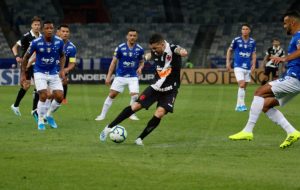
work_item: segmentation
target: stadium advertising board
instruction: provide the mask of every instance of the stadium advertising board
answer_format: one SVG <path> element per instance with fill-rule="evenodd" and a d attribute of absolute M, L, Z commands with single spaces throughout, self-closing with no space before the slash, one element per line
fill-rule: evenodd
<path fill-rule="evenodd" d="M 182 69 L 181 72 L 181 83 L 184 84 L 230 84 L 237 83 L 235 77 L 234 72 L 228 72 L 227 70 L 223 69 Z M 260 84 L 261 80 L 263 76 L 263 69 L 256 69 L 251 75 L 251 83 Z"/>
<path fill-rule="evenodd" d="M 235 77 L 233 72 L 228 72 L 223 69 L 182 69 L 181 74 L 181 83 L 184 84 L 231 84 L 236 83 Z M 70 73 L 68 77 L 69 77 L 69 83 L 76 84 L 105 84 L 106 72 L 102 72 L 98 70 L 75 70 Z M 20 73 L 19 69 L 0 69 L 0 85 L 18 85 L 20 78 Z M 258 69 L 252 73 L 252 83 L 260 84 L 263 74 L 263 69 Z M 140 83 L 150 83 L 154 78 L 154 73 L 144 73 L 140 78 Z"/>
<path fill-rule="evenodd" d="M 18 69 L 0 69 L 0 85 L 17 85 L 19 84 L 20 76 L 20 70 Z"/>
<path fill-rule="evenodd" d="M 69 74 L 69 83 L 72 84 L 104 84 L 105 82 L 106 76 L 106 72 L 103 72 L 99 70 L 74 70 L 76 71 L 71 71 L 73 72 Z M 140 75 L 140 83 L 148 83 L 155 78 L 153 73 L 143 73 L 141 77 Z"/>

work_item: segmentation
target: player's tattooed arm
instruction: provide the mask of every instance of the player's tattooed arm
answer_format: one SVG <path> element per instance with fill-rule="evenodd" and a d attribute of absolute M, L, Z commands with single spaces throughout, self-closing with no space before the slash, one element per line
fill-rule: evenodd
<path fill-rule="evenodd" d="M 187 50 L 179 46 L 176 48 L 175 48 L 174 52 L 182 57 L 186 57 L 188 55 Z"/>

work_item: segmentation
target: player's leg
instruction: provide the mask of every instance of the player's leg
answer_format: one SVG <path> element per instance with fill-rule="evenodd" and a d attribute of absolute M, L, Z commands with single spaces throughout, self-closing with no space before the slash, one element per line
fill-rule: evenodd
<path fill-rule="evenodd" d="M 265 85 L 269 80 L 270 71 L 269 67 L 265 67 L 265 70 L 263 74 L 263 78 L 261 82 L 261 85 Z"/>
<path fill-rule="evenodd" d="M 128 78 L 128 85 L 130 93 L 131 98 L 130 101 L 130 105 L 131 105 L 135 102 L 137 101 L 139 92 L 139 85 L 138 78 L 136 77 L 130 77 L 132 78 Z M 135 115 L 137 114 L 132 114 L 129 118 L 129 119 L 134 120 L 139 120 L 139 118 Z"/>
<path fill-rule="evenodd" d="M 117 125 L 129 117 L 134 113 L 138 111 L 143 108 L 144 108 L 148 109 L 156 100 L 157 102 L 157 96 L 156 91 L 153 90 L 151 86 L 149 86 L 149 87 L 145 89 L 136 102 L 135 102 L 130 106 L 128 106 L 122 110 L 122 112 L 108 125 L 104 128 L 100 134 L 100 141 L 105 141 L 107 136 L 110 131 L 111 128 Z"/>
<path fill-rule="evenodd" d="M 52 128 L 56 128 L 58 127 L 53 117 L 53 113 L 59 109 L 61 105 L 61 103 L 63 99 L 63 88 L 61 80 L 59 76 L 57 75 L 50 75 L 49 82 L 49 87 L 52 92 L 53 99 L 51 102 L 51 104 L 47 112 L 46 117 L 48 123 Z"/>
<path fill-rule="evenodd" d="M 277 105 L 283 106 L 284 105 L 296 96 L 300 91 L 300 84 L 299 80 L 290 77 L 286 77 L 283 79 L 277 80 L 270 82 L 271 87 L 272 85 L 272 90 L 274 93 L 276 97 L 276 101 Z M 287 137 L 284 141 L 280 146 L 280 148 L 284 148 L 289 146 L 300 138 L 300 132 L 295 129 L 288 121 L 280 111 L 272 107 L 268 107 L 270 108 L 264 108 L 264 110 L 263 110 L 269 118 L 271 120 L 275 123 L 279 125 L 282 129 L 286 131 L 287 135 Z M 270 98 L 266 99 L 264 100 L 266 101 Z M 273 100 L 268 100 L 271 101 Z"/>
<path fill-rule="evenodd" d="M 249 114 L 249 117 L 246 125 L 242 131 L 236 134 L 229 136 L 229 139 L 234 140 L 252 140 L 253 138 L 253 134 L 252 132 L 258 119 L 260 114 L 265 106 L 267 107 L 271 107 L 272 106 L 266 104 L 272 103 L 270 102 L 265 102 L 265 98 L 270 97 L 274 97 L 274 95 L 271 89 L 271 85 L 267 84 L 263 86 L 261 86 L 256 90 L 251 106 Z"/>
<path fill-rule="evenodd" d="M 135 141 L 135 144 L 139 145 L 143 145 L 143 141 L 142 140 L 152 132 L 159 124 L 162 118 L 167 112 L 164 107 L 158 107 L 155 112 L 153 117 L 148 121 L 147 125 L 142 132 L 137 138 Z"/>
<path fill-rule="evenodd" d="M 67 104 L 68 101 L 67 100 L 66 95 L 67 97 L 68 87 L 68 74 L 66 74 L 64 79 L 62 80 L 63 88 L 63 98 L 64 96 L 62 103 L 63 104 Z"/>
<path fill-rule="evenodd" d="M 22 85 L 21 83 L 21 88 L 20 88 L 15 101 L 11 106 L 12 111 L 18 116 L 21 116 L 21 113 L 19 109 L 19 105 L 21 101 L 25 95 L 27 91 L 30 87 L 31 78 L 28 73 L 27 71 L 26 73 L 26 79 L 27 79 Z"/>
<path fill-rule="evenodd" d="M 97 116 L 95 120 L 100 121 L 104 119 L 105 119 L 106 115 L 114 100 L 117 96 L 118 94 L 123 92 L 126 84 L 124 82 L 123 77 L 115 77 L 115 78 L 111 86 L 109 94 L 105 100 L 103 104 L 103 106 L 100 115 Z"/>
<path fill-rule="evenodd" d="M 47 110 L 46 100 L 47 98 L 47 79 L 45 74 L 41 73 L 35 73 L 34 75 L 35 85 L 37 90 L 39 94 L 39 100 L 37 105 L 38 119 L 38 130 L 45 130 L 45 125 L 44 120 L 46 116 Z"/>
<path fill-rule="evenodd" d="M 244 98 L 245 100 L 245 92 L 246 82 L 245 77 L 244 70 L 239 68 L 235 68 L 234 71 L 236 79 L 238 83 L 239 88 L 238 89 L 237 97 L 237 101 L 235 110 L 239 112 L 243 111 L 247 111 L 243 109 L 245 105 Z"/>
<path fill-rule="evenodd" d="M 139 135 L 135 141 L 135 144 L 139 145 L 143 145 L 143 139 L 151 133 L 159 124 L 164 115 L 165 115 L 169 112 L 173 113 L 174 106 L 176 97 L 177 96 L 177 92 L 173 92 L 168 94 L 162 94 L 164 93 L 159 94 L 158 99 L 157 109 L 156 110 L 153 117 L 150 119 L 142 133 Z"/>

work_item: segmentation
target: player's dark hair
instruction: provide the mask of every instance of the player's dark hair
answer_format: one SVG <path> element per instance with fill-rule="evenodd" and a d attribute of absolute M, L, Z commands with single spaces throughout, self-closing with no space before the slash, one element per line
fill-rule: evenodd
<path fill-rule="evenodd" d="M 279 38 L 276 37 L 271 40 L 273 41 L 271 42 L 278 41 L 280 42 Z"/>
<path fill-rule="evenodd" d="M 43 26 L 44 28 L 45 24 L 54 24 L 52 21 L 48 20 L 47 20 L 43 22 Z"/>
<path fill-rule="evenodd" d="M 244 26 L 248 27 L 251 31 L 251 26 L 247 23 L 243 23 L 241 26 L 241 28 Z"/>
<path fill-rule="evenodd" d="M 149 44 L 158 43 L 164 41 L 164 39 L 162 35 L 157 33 L 156 33 L 152 35 L 149 40 Z"/>
<path fill-rule="evenodd" d="M 290 10 L 288 11 L 283 15 L 282 20 L 284 20 L 284 17 L 289 16 L 289 17 L 293 17 L 299 19 L 300 19 L 300 12 L 296 10 Z"/>
<path fill-rule="evenodd" d="M 60 30 L 62 28 L 68 28 L 70 27 L 66 24 L 61 24 L 60 26 L 59 24 L 58 30 Z"/>
<path fill-rule="evenodd" d="M 41 18 L 37 16 L 35 16 L 31 19 L 31 23 L 35 22 L 36 21 L 41 22 Z"/>
<path fill-rule="evenodd" d="M 138 33 L 138 31 L 136 29 L 132 28 L 128 28 L 127 33 L 128 34 L 130 32 L 134 32 Z"/>

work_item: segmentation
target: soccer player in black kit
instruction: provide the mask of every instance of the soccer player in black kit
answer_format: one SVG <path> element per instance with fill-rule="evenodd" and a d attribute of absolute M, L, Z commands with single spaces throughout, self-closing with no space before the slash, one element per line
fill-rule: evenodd
<path fill-rule="evenodd" d="M 41 26 L 41 21 L 40 17 L 36 16 L 34 16 L 31 21 L 31 30 L 23 35 L 23 37 L 13 46 L 12 50 L 17 62 L 20 64 L 22 63 L 22 58 L 27 50 L 31 42 L 32 41 L 40 36 L 41 36 L 40 30 Z M 10 105 L 12 110 L 16 115 L 21 116 L 21 113 L 19 109 L 19 105 L 22 99 L 25 95 L 27 91 L 30 87 L 31 78 L 33 78 L 33 65 L 29 64 L 28 69 L 26 73 L 26 82 L 24 82 L 21 86 L 14 104 Z M 35 89 L 34 94 L 33 104 L 32 113 L 34 117 L 36 121 L 38 119 L 36 110 L 39 98 L 38 94 Z M 22 55 L 19 55 L 18 50 L 18 46 L 21 46 L 22 51 Z M 32 58 L 32 62 L 34 62 L 35 58 L 33 56 Z"/>
<path fill-rule="evenodd" d="M 136 102 L 130 106 L 126 107 L 110 124 L 106 126 L 100 134 L 100 141 L 105 141 L 112 127 L 117 125 L 130 116 L 143 108 L 148 109 L 153 103 L 157 102 L 157 107 L 155 112 L 153 116 L 149 121 L 146 127 L 143 131 L 134 142 L 138 145 L 143 145 L 143 139 L 155 129 L 159 124 L 163 116 L 169 112 L 173 113 L 173 108 L 180 84 L 181 57 L 187 56 L 187 51 L 183 48 L 177 45 L 171 44 L 164 40 L 161 34 L 153 34 L 150 38 L 149 42 L 151 50 L 151 53 L 146 54 L 145 57 L 146 60 L 152 60 L 155 62 L 156 68 L 155 82 L 145 89 Z"/>

